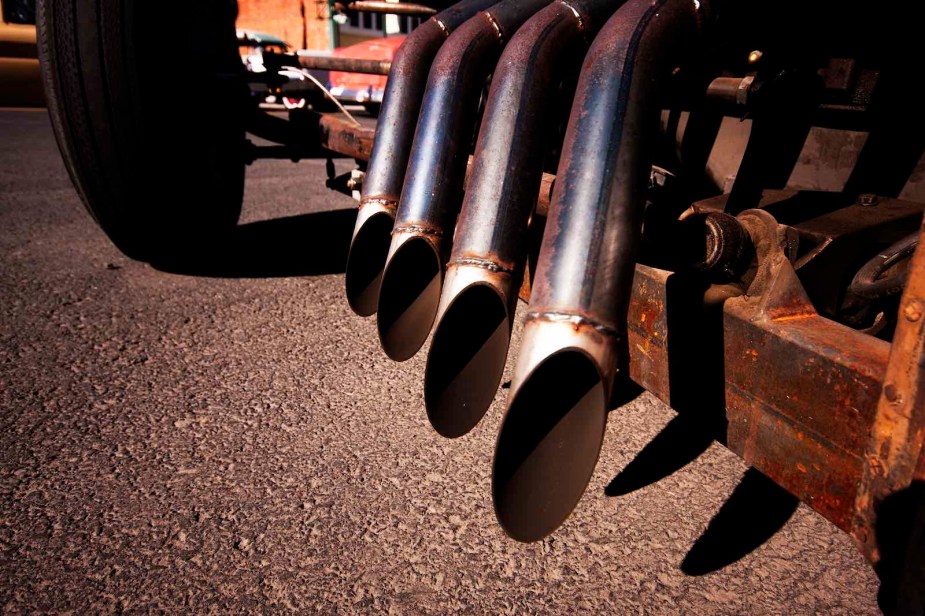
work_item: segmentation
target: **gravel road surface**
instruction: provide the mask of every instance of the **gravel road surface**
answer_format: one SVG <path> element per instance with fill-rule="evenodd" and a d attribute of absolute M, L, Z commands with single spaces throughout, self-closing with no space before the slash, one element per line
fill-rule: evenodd
<path fill-rule="evenodd" d="M 876 614 L 877 578 L 845 534 L 789 497 L 647 394 L 611 414 L 603 453 L 588 491 L 565 526 L 544 542 L 526 545 L 508 540 L 495 522 L 490 499 L 490 462 L 505 390 L 483 422 L 465 438 L 445 441 L 430 428 L 423 409 L 422 380 L 425 353 L 404 364 L 390 363 L 378 347 L 374 320 L 353 316 L 344 298 L 342 270 L 354 216 L 351 200 L 323 189 L 324 162 L 261 161 L 249 169 L 244 219 L 235 239 L 203 262 L 157 267 L 129 260 L 114 249 L 85 212 L 64 171 L 44 112 L 2 111 L 0 115 L 0 334 L 0 603 L 8 611 L 142 611 L 354 613 Z"/>

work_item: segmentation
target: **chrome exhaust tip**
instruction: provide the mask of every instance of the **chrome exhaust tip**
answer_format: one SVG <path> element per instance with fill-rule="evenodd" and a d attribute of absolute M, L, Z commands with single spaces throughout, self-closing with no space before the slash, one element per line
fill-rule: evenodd
<path fill-rule="evenodd" d="M 550 320 L 542 316 L 536 316 L 527 323 L 509 404 L 497 440 L 492 473 L 492 494 L 496 518 L 510 538 L 523 542 L 539 541 L 560 526 L 575 508 L 590 481 L 602 447 L 616 355 L 613 336 L 599 332 L 581 317 Z"/>
<path fill-rule="evenodd" d="M 429 351 L 425 375 L 425 407 L 432 426 L 441 435 L 450 438 L 462 437 L 477 425 L 490 406 L 501 382 L 509 348 L 512 319 L 516 302 L 516 293 L 511 300 L 512 275 L 507 272 L 490 270 L 483 267 L 450 264 L 447 273 L 438 321 Z"/>
<path fill-rule="evenodd" d="M 398 234 L 394 239 L 381 280 L 379 291 L 377 323 L 381 345 L 388 357 L 396 361 L 405 361 L 413 357 L 426 341 L 435 319 L 440 298 L 443 275 L 443 262 L 438 248 L 425 236 L 414 234 Z"/>
<path fill-rule="evenodd" d="M 347 260 L 345 279 L 346 293 L 349 305 L 354 312 L 360 316 L 370 316 L 376 313 L 383 271 L 391 242 L 391 233 L 394 223 L 394 208 L 378 203 L 372 203 L 361 206 Z"/>

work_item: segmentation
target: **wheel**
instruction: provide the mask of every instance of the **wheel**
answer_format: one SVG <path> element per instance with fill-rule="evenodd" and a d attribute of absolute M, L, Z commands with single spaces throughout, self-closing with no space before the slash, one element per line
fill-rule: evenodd
<path fill-rule="evenodd" d="M 244 132 L 248 92 L 235 38 L 236 1 L 232 0 L 202 0 L 195 2 L 136 2 L 120 0 L 37 0 L 38 47 L 50 118 L 66 167 L 87 209 L 119 249 L 132 258 L 154 260 L 200 248 L 236 225 L 241 208 L 244 180 Z M 189 103 L 191 92 L 203 92 L 222 103 L 203 110 Z"/>

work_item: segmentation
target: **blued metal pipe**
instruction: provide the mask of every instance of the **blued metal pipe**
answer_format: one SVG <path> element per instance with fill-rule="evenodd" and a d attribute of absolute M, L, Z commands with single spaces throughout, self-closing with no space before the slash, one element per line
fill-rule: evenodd
<path fill-rule="evenodd" d="M 573 510 L 590 479 L 600 451 L 611 389 L 618 366 L 618 351 L 625 343 L 627 315 L 653 143 L 657 133 L 659 88 L 698 34 L 706 4 L 704 0 L 629 0 L 605 25 L 586 56 L 567 130 L 556 183 L 507 410 L 496 445 L 492 484 L 495 509 L 500 524 L 511 537 L 523 541 L 538 540 L 556 529 Z"/>
<path fill-rule="evenodd" d="M 438 322 L 429 352 L 425 380 L 425 404 L 432 426 L 444 436 L 455 437 L 465 434 L 476 425 L 490 405 L 500 383 L 510 341 L 510 332 L 527 251 L 527 228 L 540 189 L 544 151 L 553 117 L 553 92 L 566 75 L 570 58 L 577 69 L 594 34 L 619 5 L 621 0 L 575 0 L 568 3 L 558 0 L 527 21 L 506 47 L 497 65 L 485 110 L 440 301 Z"/>
<path fill-rule="evenodd" d="M 351 308 L 363 317 L 375 313 L 378 298 L 379 284 L 390 241 L 390 234 L 410 152 L 416 123 L 430 66 L 439 49 L 453 30 L 477 13 L 493 4 L 493 0 L 463 0 L 425 21 L 405 39 L 393 58 L 377 126 L 374 145 L 363 187 L 358 215 L 346 268 L 346 292 Z"/>
<path fill-rule="evenodd" d="M 548 4 L 550 0 L 504 0 L 470 19 L 451 35 L 434 60 L 429 76 L 381 284 L 378 308 L 378 329 L 383 348 L 389 357 L 400 362 L 413 356 L 426 340 L 436 315 L 444 267 L 454 226 L 463 199 L 463 184 L 470 145 L 476 130 L 479 101 L 486 83 L 506 42 L 525 21 Z"/>

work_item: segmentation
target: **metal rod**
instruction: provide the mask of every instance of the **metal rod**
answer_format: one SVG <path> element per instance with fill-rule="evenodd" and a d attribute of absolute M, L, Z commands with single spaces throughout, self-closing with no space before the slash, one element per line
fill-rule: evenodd
<path fill-rule="evenodd" d="M 332 56 L 308 55 L 299 53 L 295 56 L 300 66 L 307 69 L 337 71 L 377 75 L 388 75 L 391 67 L 391 62 L 384 60 L 374 60 Z"/>
<path fill-rule="evenodd" d="M 743 106 L 748 105 L 750 90 L 754 81 L 754 76 L 746 76 L 744 77 L 718 77 L 712 80 L 708 85 L 706 92 L 706 96 L 707 100 L 733 106 Z"/>
<path fill-rule="evenodd" d="M 376 312 L 381 276 L 390 244 L 390 235 L 413 139 L 415 127 L 431 63 L 442 45 L 453 30 L 479 11 L 491 5 L 493 0 L 463 0 L 424 22 L 405 39 L 393 59 L 376 130 L 375 142 L 362 192 L 360 207 L 346 267 L 346 294 L 351 307 L 360 316 L 368 316 Z"/>
<path fill-rule="evenodd" d="M 361 1 L 351 2 L 347 5 L 347 9 L 351 11 L 359 11 L 373 13 L 382 13 L 409 16 L 428 17 L 438 13 L 435 9 L 425 5 L 402 2 L 389 2 L 374 0 L 363 0 Z"/>
<path fill-rule="evenodd" d="M 398 361 L 407 360 L 417 352 L 426 340 L 436 315 L 445 263 L 456 218 L 461 206 L 468 153 L 477 127 L 479 101 L 487 81 L 507 41 L 527 19 L 548 4 L 549 0 L 504 0 L 470 19 L 451 35 L 434 60 L 429 76 L 382 280 L 378 308 L 378 326 L 381 343 L 387 355 Z"/>
<path fill-rule="evenodd" d="M 659 115 L 658 92 L 698 32 L 707 3 L 684 0 L 630 0 L 607 22 L 586 56 L 568 126 L 525 328 L 508 406 L 496 446 L 492 481 L 494 506 L 500 524 L 509 535 L 521 541 L 536 541 L 556 529 L 573 510 L 589 481 L 600 452 L 611 390 L 617 370 L 626 371 L 626 365 L 618 365 L 618 354 L 626 342 L 626 321 L 653 143 L 655 139 Z"/>
<path fill-rule="evenodd" d="M 518 288 L 522 279 L 527 247 L 527 229 L 540 189 L 544 153 L 550 136 L 547 127 L 555 123 L 552 93 L 566 77 L 569 70 L 578 68 L 593 34 L 619 4 L 619 0 L 586 0 L 567 4 L 558 0 L 535 15 L 521 27 L 504 50 L 493 78 L 453 245 L 440 304 L 438 325 L 430 349 L 425 377 L 425 404 L 431 423 L 439 433 L 451 437 L 464 435 L 477 424 L 495 397 L 506 360 Z"/>

